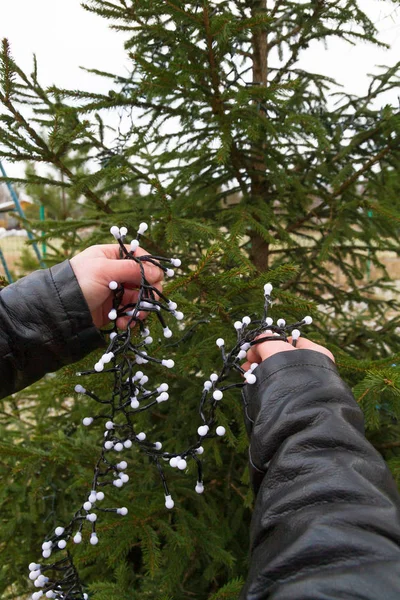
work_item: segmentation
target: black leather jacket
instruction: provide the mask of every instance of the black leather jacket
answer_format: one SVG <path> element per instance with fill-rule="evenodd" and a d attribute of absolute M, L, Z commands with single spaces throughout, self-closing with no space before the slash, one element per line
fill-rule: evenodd
<path fill-rule="evenodd" d="M 250 434 L 250 458 L 252 478 L 256 499 L 251 528 L 251 556 L 249 574 L 241 599 L 253 600 L 400 600 L 400 497 L 390 473 L 382 458 L 364 436 L 363 415 L 347 385 L 341 380 L 333 363 L 326 355 L 310 350 L 278 353 L 264 362 L 254 371 L 257 376 L 257 384 L 243 388 Z"/>
<path fill-rule="evenodd" d="M 252 480 L 256 498 L 251 530 L 251 553 L 249 575 L 241 596 L 241 600 L 400 600 L 400 498 L 393 480 L 382 458 L 364 437 L 362 414 L 348 387 L 340 378 L 332 361 L 320 353 L 308 350 L 275 354 L 256 369 L 257 383 L 244 389 L 243 397 L 250 440 L 250 457 Z M 48 372 L 75 361 L 105 342 L 93 324 L 87 305 L 68 261 L 49 270 L 39 271 L 2 290 L 0 294 L 0 369 L 1 395 L 5 396 L 28 385 Z"/>
<path fill-rule="evenodd" d="M 93 323 L 87 304 L 69 262 L 69 260 L 49 269 L 37 271 L 13 284 L 6 287 L 0 292 L 0 398 L 22 389 L 42 377 L 45 373 L 55 371 L 65 365 L 78 361 L 91 351 L 104 344 L 103 337 Z"/>

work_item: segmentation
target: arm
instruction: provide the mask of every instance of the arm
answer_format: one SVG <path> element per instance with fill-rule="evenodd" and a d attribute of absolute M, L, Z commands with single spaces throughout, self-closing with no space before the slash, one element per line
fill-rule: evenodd
<path fill-rule="evenodd" d="M 49 269 L 36 272 L 3 289 L 0 294 L 0 398 L 22 389 L 42 377 L 45 373 L 54 371 L 65 365 L 76 362 L 93 350 L 105 344 L 99 328 L 109 322 L 108 314 L 112 307 L 113 294 L 109 287 L 110 280 L 124 285 L 123 304 L 136 302 L 138 295 L 137 289 L 141 279 L 140 267 L 133 260 L 119 260 L 119 245 L 98 245 L 89 248 L 71 259 Z M 144 270 L 147 281 L 157 289 L 161 289 L 163 274 L 158 267 L 146 263 Z M 120 317 L 116 322 L 120 328 L 127 327 L 129 317 Z M 136 249 L 136 256 L 147 254 L 141 247 Z"/>
<path fill-rule="evenodd" d="M 250 439 L 250 455 L 252 480 L 256 498 L 251 530 L 251 558 L 249 575 L 241 598 L 248 600 L 349 600 L 394 600 L 400 598 L 400 498 L 393 480 L 382 458 L 364 436 L 362 413 L 347 386 L 340 378 L 331 359 L 316 351 L 300 349 L 292 352 L 278 352 L 256 368 L 257 381 L 254 386 L 245 386 L 244 397 Z"/>
<path fill-rule="evenodd" d="M 3 289 L 0 294 L 0 397 L 6 396 L 27 386 L 42 377 L 45 373 L 57 370 L 64 365 L 78 361 L 91 351 L 105 343 L 94 323 L 86 301 L 69 262 L 66 261 L 54 267 L 36 272 Z"/>

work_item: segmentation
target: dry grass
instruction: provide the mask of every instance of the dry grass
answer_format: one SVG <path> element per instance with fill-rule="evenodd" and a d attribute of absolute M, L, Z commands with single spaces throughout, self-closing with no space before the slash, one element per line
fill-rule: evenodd
<path fill-rule="evenodd" d="M 23 272 L 21 264 L 21 258 L 22 254 L 28 252 L 31 257 L 35 260 L 35 254 L 32 248 L 27 243 L 27 237 L 17 236 L 10 236 L 0 239 L 0 248 L 2 251 L 8 267 L 11 273 L 16 277 L 20 276 Z M 0 262 L 0 275 L 5 276 L 3 265 Z"/>

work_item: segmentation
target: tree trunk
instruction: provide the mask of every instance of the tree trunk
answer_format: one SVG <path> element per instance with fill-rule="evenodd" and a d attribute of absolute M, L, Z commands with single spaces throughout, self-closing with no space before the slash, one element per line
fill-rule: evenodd
<path fill-rule="evenodd" d="M 267 87 L 268 63 L 268 39 L 267 32 L 263 29 L 256 29 L 253 34 L 252 44 L 253 56 L 253 84 Z M 255 156 L 253 164 L 253 172 L 251 178 L 251 194 L 253 199 L 266 197 L 266 187 L 267 189 L 265 157 L 266 140 L 261 143 L 255 144 L 253 148 L 253 156 Z M 251 245 L 250 258 L 253 263 L 260 271 L 264 271 L 268 269 L 269 244 L 253 230 L 250 234 Z M 253 4 L 252 15 L 255 16 L 261 12 L 266 12 L 267 6 L 267 0 L 259 0 Z M 264 113 L 262 117 L 267 118 Z"/>

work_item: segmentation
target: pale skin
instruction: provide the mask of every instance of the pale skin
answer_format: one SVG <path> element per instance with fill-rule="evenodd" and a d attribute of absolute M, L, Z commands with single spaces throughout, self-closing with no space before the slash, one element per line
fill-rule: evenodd
<path fill-rule="evenodd" d="M 119 260 L 119 245 L 109 244 L 92 246 L 77 255 L 70 260 L 71 265 L 90 310 L 94 324 L 99 328 L 103 327 L 109 323 L 108 314 L 112 307 L 113 293 L 109 288 L 109 284 L 112 280 L 124 285 L 123 303 L 127 304 L 136 302 L 141 279 L 141 272 L 138 264 L 131 260 Z M 246 372 L 252 363 L 260 363 L 277 353 L 305 349 L 313 350 L 326 355 L 334 361 L 332 353 L 326 348 L 300 336 L 297 342 L 296 348 L 291 345 L 291 337 L 289 343 L 282 341 L 269 341 L 251 347 L 247 354 L 247 361 L 241 366 Z M 161 292 L 163 280 L 163 271 L 149 263 L 144 263 L 144 270 L 147 281 Z M 123 328 L 127 326 L 130 317 L 122 317 L 117 320 L 118 327 Z M 139 247 L 135 253 L 136 257 L 149 254 L 144 249 Z M 262 335 L 271 335 L 271 331 L 265 331 Z M 146 313 L 141 312 L 140 317 L 145 319 Z"/>
<path fill-rule="evenodd" d="M 99 328 L 109 324 L 108 314 L 112 307 L 113 293 L 109 288 L 109 283 L 114 280 L 119 284 L 123 284 L 125 290 L 122 303 L 127 304 L 136 302 L 141 279 L 141 272 L 138 264 L 132 260 L 119 260 L 119 245 L 109 244 L 92 246 L 77 255 L 70 260 L 71 265 L 90 310 L 94 324 Z M 161 290 L 163 278 L 163 271 L 149 263 L 143 263 L 147 282 Z M 118 327 L 125 328 L 130 317 L 122 317 L 117 320 Z M 150 254 L 140 247 L 135 252 L 136 257 Z M 131 250 L 127 245 L 127 251 Z M 139 315 L 144 318 L 145 314 Z"/>
<path fill-rule="evenodd" d="M 247 360 L 241 367 L 246 371 L 249 369 L 252 363 L 260 363 L 276 354 L 280 352 L 291 352 L 303 349 L 312 350 L 327 355 L 334 363 L 335 361 L 333 354 L 326 348 L 305 338 L 301 337 L 297 340 L 296 347 L 292 347 L 292 340 L 289 336 L 289 343 L 282 341 L 268 341 L 252 346 L 247 353 Z M 272 331 L 265 331 L 260 337 L 267 335 L 271 335 Z"/>

